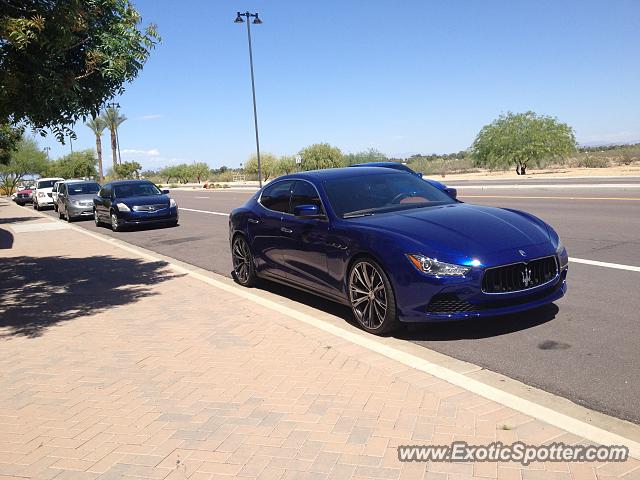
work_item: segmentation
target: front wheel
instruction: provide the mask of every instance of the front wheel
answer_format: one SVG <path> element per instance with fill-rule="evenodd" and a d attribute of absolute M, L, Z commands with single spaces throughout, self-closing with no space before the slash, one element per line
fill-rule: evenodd
<path fill-rule="evenodd" d="M 398 327 L 397 313 L 395 297 L 391 284 L 382 267 L 374 260 L 366 258 L 358 260 L 352 266 L 349 275 L 349 282 L 348 286 L 350 303 L 354 316 L 361 327 L 368 332 L 379 335 L 389 333 Z"/>
<path fill-rule="evenodd" d="M 246 240 L 243 236 L 238 235 L 233 241 L 232 248 L 233 274 L 234 279 L 242 286 L 249 287 L 255 285 L 257 277 L 256 276 L 252 255 L 248 244 Z"/>
<path fill-rule="evenodd" d="M 115 212 L 112 212 L 110 217 L 111 219 L 111 227 L 114 232 L 119 232 L 122 228 L 120 224 L 119 220 Z"/>
<path fill-rule="evenodd" d="M 39 211 L 40 210 L 39 206 L 36 199 L 35 201 L 34 199 L 33 204 L 33 208 L 37 211 Z"/>
<path fill-rule="evenodd" d="M 100 221 L 97 210 L 94 209 L 94 220 L 96 227 L 98 227 L 102 226 L 102 222 Z"/>

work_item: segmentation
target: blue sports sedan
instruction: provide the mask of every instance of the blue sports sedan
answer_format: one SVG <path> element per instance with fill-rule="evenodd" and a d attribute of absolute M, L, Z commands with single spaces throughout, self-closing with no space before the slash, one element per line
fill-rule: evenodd
<path fill-rule="evenodd" d="M 146 180 L 123 180 L 108 183 L 103 186 L 93 200 L 93 209 L 94 219 L 97 226 L 105 224 L 110 225 L 113 231 L 119 231 L 128 226 L 162 224 L 174 226 L 178 225 L 178 207 L 174 199 L 168 196 L 169 190 L 162 191 L 151 182 Z"/>
<path fill-rule="evenodd" d="M 243 286 L 252 286 L 259 277 L 287 284 L 350 306 L 356 319 L 363 329 L 376 334 L 388 333 L 403 322 L 430 322 L 513 313 L 548 304 L 562 297 L 566 291 L 568 255 L 554 228 L 532 215 L 518 210 L 471 205 L 459 201 L 413 174 L 381 167 L 360 167 L 312 171 L 280 177 L 262 188 L 243 206 L 232 211 L 229 220 L 230 240 L 235 280 Z"/>

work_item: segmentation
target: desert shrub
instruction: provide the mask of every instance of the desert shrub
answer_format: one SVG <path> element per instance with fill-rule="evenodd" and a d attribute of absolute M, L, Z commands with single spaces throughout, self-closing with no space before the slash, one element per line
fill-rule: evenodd
<path fill-rule="evenodd" d="M 577 158 L 574 164 L 575 167 L 582 168 L 605 168 L 609 166 L 609 160 L 606 158 L 594 156 L 589 154 L 586 154 Z"/>

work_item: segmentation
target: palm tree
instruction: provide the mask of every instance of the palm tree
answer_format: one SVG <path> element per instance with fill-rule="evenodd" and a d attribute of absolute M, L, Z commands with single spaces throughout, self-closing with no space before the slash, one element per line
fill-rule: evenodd
<path fill-rule="evenodd" d="M 118 164 L 117 157 L 118 142 L 117 141 L 117 128 L 127 119 L 125 115 L 120 115 L 118 107 L 109 106 L 104 112 L 101 117 L 104 121 L 111 134 L 111 143 L 113 166 L 114 173 Z"/>
<path fill-rule="evenodd" d="M 107 126 L 103 118 L 99 117 L 94 117 L 85 124 L 92 130 L 96 137 L 96 148 L 98 160 L 99 176 L 99 183 L 103 184 L 104 180 L 103 170 L 101 137 L 104 130 Z"/>

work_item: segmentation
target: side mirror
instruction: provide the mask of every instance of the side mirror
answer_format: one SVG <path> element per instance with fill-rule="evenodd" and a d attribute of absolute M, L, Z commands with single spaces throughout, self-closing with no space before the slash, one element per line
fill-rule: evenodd
<path fill-rule="evenodd" d="M 444 191 L 452 198 L 455 199 L 457 199 L 457 189 L 450 187 L 445 187 Z"/>
<path fill-rule="evenodd" d="M 416 176 L 417 176 L 422 179 L 423 177 L 423 173 L 420 172 L 416 172 Z"/>
<path fill-rule="evenodd" d="M 170 193 L 169 189 L 162 189 L 162 193 L 164 194 L 168 194 Z"/>
<path fill-rule="evenodd" d="M 302 218 L 317 218 L 321 216 L 320 211 L 318 206 L 310 204 L 297 205 L 299 206 L 294 207 L 294 216 Z"/>

